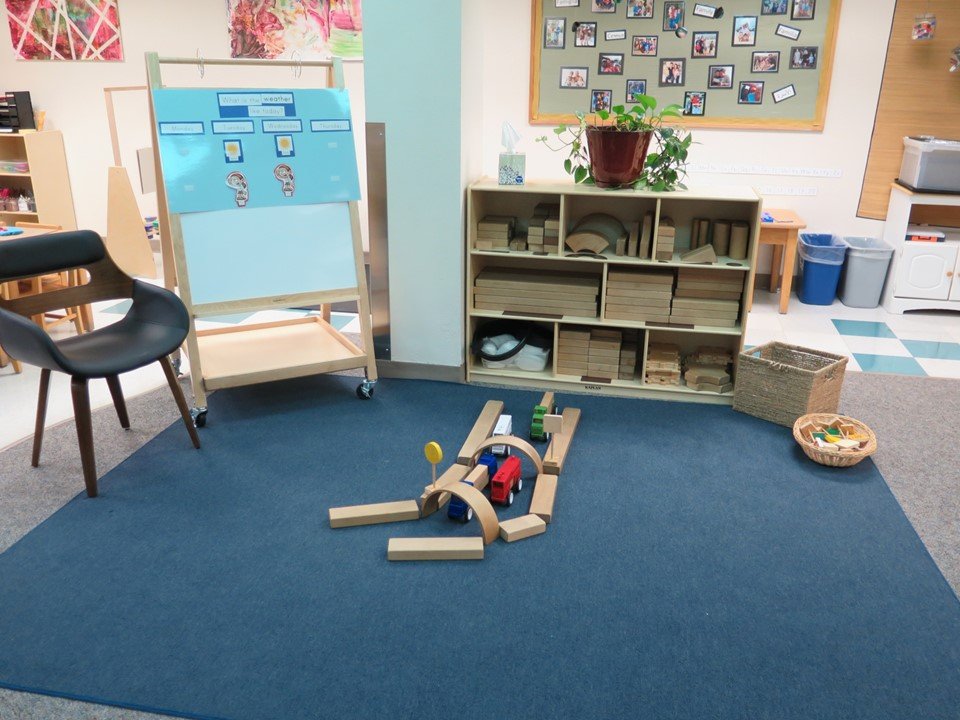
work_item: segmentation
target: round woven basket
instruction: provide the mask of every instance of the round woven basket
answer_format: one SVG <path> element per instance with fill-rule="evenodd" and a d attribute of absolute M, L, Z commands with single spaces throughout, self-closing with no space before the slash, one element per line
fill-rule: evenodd
<path fill-rule="evenodd" d="M 823 465 L 835 467 L 848 467 L 856 464 L 876 451 L 877 447 L 877 441 L 875 433 L 865 424 L 851 417 L 829 413 L 814 413 L 801 416 L 795 422 L 793 426 L 793 436 L 804 452 L 812 460 Z M 826 451 L 804 439 L 800 432 L 800 427 L 808 423 L 828 425 L 838 419 L 842 423 L 856 427 L 857 431 L 869 437 L 865 446 L 858 450 L 849 452 Z"/>

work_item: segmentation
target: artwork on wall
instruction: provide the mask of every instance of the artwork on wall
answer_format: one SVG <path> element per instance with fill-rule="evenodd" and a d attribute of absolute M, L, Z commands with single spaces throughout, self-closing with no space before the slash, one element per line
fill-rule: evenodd
<path fill-rule="evenodd" d="M 679 124 L 692 126 L 800 130 L 821 130 L 825 119 L 833 57 L 842 0 L 727 0 L 722 4 L 690 0 L 615 0 L 612 4 L 606 0 L 532 0 L 530 119 L 532 124 L 568 124 L 576 121 L 576 114 L 641 103 L 643 95 L 654 95 L 659 106 L 675 104 L 683 111 Z"/>
<path fill-rule="evenodd" d="M 123 61 L 123 56 L 117 0 L 6 0 L 7 16 L 15 57 L 25 60 L 68 60 Z"/>
<path fill-rule="evenodd" d="M 333 56 L 349 59 L 362 59 L 362 19 L 361 0 L 226 0 L 231 49 L 231 57 L 266 58 L 290 57 L 297 52 L 305 59 L 327 59 Z"/>

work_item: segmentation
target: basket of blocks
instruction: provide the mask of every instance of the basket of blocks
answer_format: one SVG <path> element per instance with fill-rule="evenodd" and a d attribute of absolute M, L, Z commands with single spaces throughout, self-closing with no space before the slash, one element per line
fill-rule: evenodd
<path fill-rule="evenodd" d="M 836 413 L 839 406 L 840 394 L 848 357 L 774 341 L 741 352 L 737 362 L 733 409 L 788 427 L 792 426 L 798 417 L 811 413 Z"/>
<path fill-rule="evenodd" d="M 828 413 L 814 413 L 801 416 L 793 425 L 793 437 L 810 459 L 820 464 L 833 467 L 850 467 L 876 452 L 877 442 L 875 433 L 865 424 L 851 417 Z"/>

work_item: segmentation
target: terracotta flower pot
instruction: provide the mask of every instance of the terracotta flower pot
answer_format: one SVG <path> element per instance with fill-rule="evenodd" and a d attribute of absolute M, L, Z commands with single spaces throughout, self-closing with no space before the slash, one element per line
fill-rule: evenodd
<path fill-rule="evenodd" d="M 611 128 L 597 127 L 588 127 L 586 133 L 592 175 L 597 186 L 601 188 L 613 188 L 631 185 L 641 176 L 653 131 L 635 132 L 621 132 Z"/>

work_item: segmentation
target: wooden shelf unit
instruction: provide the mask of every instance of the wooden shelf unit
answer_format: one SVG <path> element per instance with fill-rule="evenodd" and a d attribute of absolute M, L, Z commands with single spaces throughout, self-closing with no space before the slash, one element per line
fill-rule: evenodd
<path fill-rule="evenodd" d="M 703 344 L 728 348 L 734 358 L 733 383 L 736 379 L 736 359 L 743 346 L 746 331 L 747 301 L 755 270 L 762 200 L 750 187 L 720 187 L 661 193 L 620 190 L 612 191 L 570 184 L 533 182 L 522 186 L 499 186 L 495 180 L 483 179 L 469 186 L 466 243 L 466 381 L 527 387 L 720 404 L 732 404 L 732 392 L 721 394 L 697 391 L 682 385 L 677 386 L 646 384 L 643 380 L 649 341 L 679 344 L 684 357 Z M 743 274 L 744 288 L 739 301 L 740 317 L 734 328 L 605 319 L 603 313 L 609 271 L 626 269 L 672 271 L 675 281 L 678 268 L 710 269 L 722 277 L 729 272 Z M 546 306 L 543 314 L 474 309 L 474 279 L 487 267 L 526 270 L 532 275 L 547 272 L 595 273 L 601 281 L 597 317 L 584 317 L 552 314 Z M 565 237 L 581 217 L 594 212 L 608 213 L 620 219 L 627 229 L 647 212 L 654 213 L 654 239 L 662 216 L 672 217 L 676 228 L 675 251 L 670 261 L 655 261 L 655 241 L 647 258 L 616 256 L 611 248 L 598 257 L 570 257 L 564 245 Z M 557 373 L 557 340 L 560 327 L 603 328 L 639 331 L 640 348 L 635 380 L 606 380 Z M 483 367 L 481 361 L 470 353 L 470 343 L 477 326 L 490 319 L 516 319 L 534 321 L 554 337 L 554 348 L 546 370 L 538 372 Z M 535 208 L 540 202 L 560 205 L 560 252 L 550 254 L 525 251 L 475 250 L 477 224 L 485 215 L 504 215 L 517 217 L 515 235 L 523 235 Z M 714 265 L 681 263 L 678 253 L 689 248 L 691 220 L 697 218 L 747 221 L 750 229 L 746 260 L 736 260 L 721 256 Z"/>
<path fill-rule="evenodd" d="M 36 204 L 36 212 L 10 211 L 0 208 L 0 222 L 12 225 L 18 221 L 28 221 L 61 226 L 65 230 L 77 230 L 76 216 L 62 134 L 58 131 L 42 131 L 8 134 L 0 134 L 0 160 L 26 161 L 30 167 L 27 173 L 0 173 L 0 187 L 9 187 L 26 192 L 34 197 Z"/>

